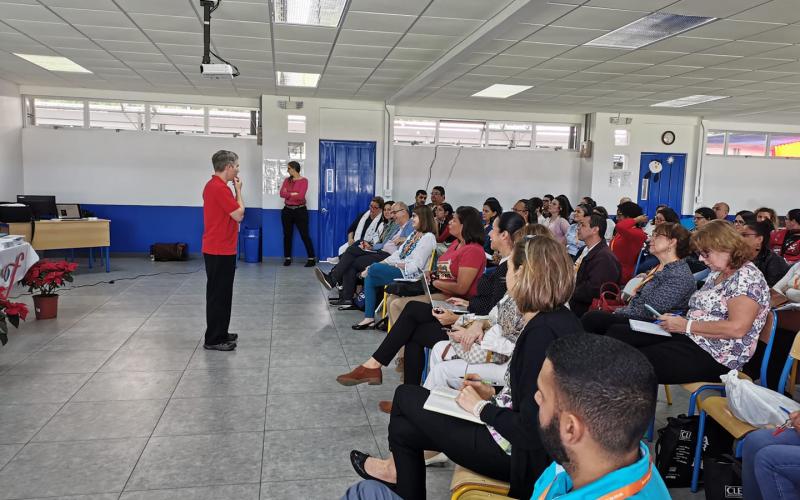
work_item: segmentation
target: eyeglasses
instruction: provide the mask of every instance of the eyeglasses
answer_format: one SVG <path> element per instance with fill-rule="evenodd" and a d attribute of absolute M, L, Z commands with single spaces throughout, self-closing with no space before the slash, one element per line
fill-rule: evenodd
<path fill-rule="evenodd" d="M 407 210 L 402 209 L 398 209 L 396 210 L 392 210 L 390 213 L 396 214 L 397 213 L 405 212 Z"/>
<path fill-rule="evenodd" d="M 710 254 L 710 251 L 706 250 L 702 251 L 699 251 L 698 254 L 701 258 L 705 259 L 709 259 L 708 258 Z"/>
<path fill-rule="evenodd" d="M 756 233 L 742 233 L 740 234 L 744 237 L 753 237 L 760 236 Z"/>
<path fill-rule="evenodd" d="M 695 220 L 699 220 L 704 219 L 704 218 L 705 217 L 696 215 L 692 218 Z"/>
<path fill-rule="evenodd" d="M 741 226 L 745 225 L 745 221 L 737 219 L 733 221 L 733 223 L 734 225 Z"/>

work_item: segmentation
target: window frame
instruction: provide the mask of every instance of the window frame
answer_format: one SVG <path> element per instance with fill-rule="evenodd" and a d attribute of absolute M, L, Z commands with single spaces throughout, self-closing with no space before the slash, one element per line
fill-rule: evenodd
<path fill-rule="evenodd" d="M 711 129 L 706 131 L 703 140 L 703 156 L 726 157 L 748 159 L 792 160 L 800 160 L 800 156 L 793 157 L 789 156 L 774 156 L 770 155 L 771 142 L 773 136 L 790 135 L 800 136 L 800 132 L 784 132 L 786 131 L 771 132 L 752 130 Z M 766 146 L 764 155 L 728 155 L 728 148 L 731 134 L 766 134 Z M 708 138 L 711 133 L 724 134 L 724 140 L 722 146 L 722 153 L 718 154 L 708 153 Z"/>

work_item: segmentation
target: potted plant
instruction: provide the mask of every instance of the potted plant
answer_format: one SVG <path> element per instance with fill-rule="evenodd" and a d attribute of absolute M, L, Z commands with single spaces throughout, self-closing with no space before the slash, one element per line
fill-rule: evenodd
<path fill-rule="evenodd" d="M 33 297 L 35 314 L 37 319 L 51 319 L 57 317 L 58 297 L 56 291 L 67 283 L 73 281 L 72 274 L 78 265 L 63 260 L 57 261 L 40 260 L 29 269 L 22 281 L 23 285 L 27 286 L 30 293 L 34 293 Z"/>
<path fill-rule="evenodd" d="M 14 327 L 18 328 L 20 319 L 24 321 L 26 319 L 28 312 L 27 306 L 23 303 L 15 303 L 3 298 L 6 289 L 0 286 L 0 344 L 3 345 L 7 344 L 8 323 L 12 324 Z"/>

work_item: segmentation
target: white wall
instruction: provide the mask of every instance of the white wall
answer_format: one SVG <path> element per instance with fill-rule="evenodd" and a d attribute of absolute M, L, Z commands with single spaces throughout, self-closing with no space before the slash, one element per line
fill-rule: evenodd
<path fill-rule="evenodd" d="M 22 127 L 22 112 L 19 88 L 11 83 L 0 79 L 0 201 L 16 201 L 16 194 L 23 194 L 23 169 L 21 135 Z"/>
<path fill-rule="evenodd" d="M 439 146 L 428 188 L 438 185 L 445 187 L 447 200 L 455 208 L 460 205 L 470 205 L 480 208 L 487 197 L 493 196 L 498 199 L 505 210 L 509 210 L 518 199 L 536 196 L 541 197 L 544 193 L 565 194 L 571 200 L 578 200 L 578 192 L 580 161 L 576 152 L 564 151 L 511 150 L 470 148 L 460 148 L 445 146 Z M 425 187 L 435 148 L 431 146 L 398 145 L 393 147 L 394 163 L 394 199 L 408 203 L 412 201 L 416 190 Z M 451 166 L 453 170 L 448 182 Z"/>
<path fill-rule="evenodd" d="M 253 138 L 219 138 L 151 132 L 118 132 L 107 130 L 61 129 L 27 127 L 22 130 L 22 140 L 25 187 L 25 194 L 55 194 L 59 202 L 136 205 L 202 206 L 202 188 L 212 173 L 211 156 L 219 149 L 231 150 L 239 154 L 245 204 L 249 206 L 259 206 L 261 179 L 261 149 Z"/>

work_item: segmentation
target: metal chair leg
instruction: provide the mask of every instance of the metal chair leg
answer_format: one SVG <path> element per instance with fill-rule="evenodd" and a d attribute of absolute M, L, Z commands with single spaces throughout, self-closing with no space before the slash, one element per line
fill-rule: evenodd
<path fill-rule="evenodd" d="M 668 405 L 672 405 L 672 399 L 670 387 L 669 385 L 664 385 L 664 387 L 667 403 Z"/>
<path fill-rule="evenodd" d="M 705 429 L 706 412 L 701 409 L 697 435 L 697 442 L 694 457 L 691 485 L 690 489 L 694 493 L 698 492 L 699 477 L 702 455 L 702 447 Z"/>

